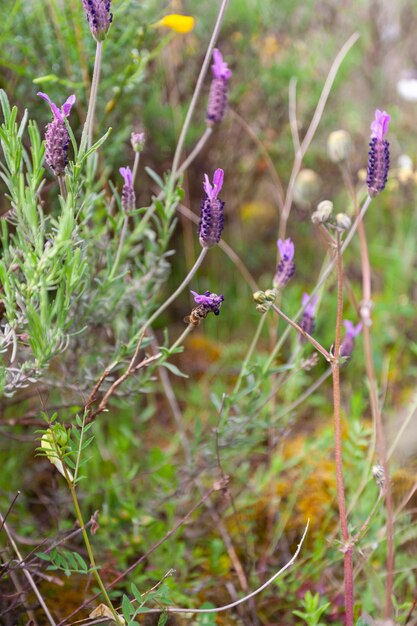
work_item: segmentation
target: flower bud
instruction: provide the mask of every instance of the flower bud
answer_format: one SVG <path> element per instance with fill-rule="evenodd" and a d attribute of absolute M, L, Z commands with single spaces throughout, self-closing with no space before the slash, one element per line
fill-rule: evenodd
<path fill-rule="evenodd" d="M 266 301 L 265 292 L 260 290 L 253 293 L 253 299 L 256 303 L 260 304 L 264 304 Z"/>
<path fill-rule="evenodd" d="M 276 291 L 273 289 L 269 289 L 265 291 L 265 295 L 266 301 L 271 302 L 275 302 L 276 298 Z"/>
<path fill-rule="evenodd" d="M 296 179 L 294 187 L 294 200 L 299 204 L 304 205 L 312 203 L 316 198 L 320 189 L 321 180 L 317 173 L 310 169 L 301 170 Z"/>
<path fill-rule="evenodd" d="M 131 135 L 131 143 L 132 147 L 135 152 L 142 152 L 145 144 L 145 133 L 141 132 L 132 132 Z"/>
<path fill-rule="evenodd" d="M 351 220 L 349 216 L 347 214 L 343 213 L 338 213 L 335 218 L 335 222 L 338 229 L 343 230 L 348 230 L 351 226 Z"/>
<path fill-rule="evenodd" d="M 331 216 L 333 209 L 333 203 L 328 200 L 324 200 L 318 204 L 316 211 L 312 215 L 312 222 L 315 224 L 319 224 L 327 222 Z"/>
<path fill-rule="evenodd" d="M 331 133 L 328 138 L 327 143 L 327 152 L 330 160 L 334 163 L 340 163 L 347 160 L 351 154 L 352 148 L 352 143 L 350 135 L 344 130 L 338 130 Z"/>

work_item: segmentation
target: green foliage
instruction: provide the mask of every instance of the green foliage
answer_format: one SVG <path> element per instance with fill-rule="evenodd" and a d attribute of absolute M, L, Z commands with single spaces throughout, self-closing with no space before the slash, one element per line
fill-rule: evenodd
<path fill-rule="evenodd" d="M 309 626 L 321 626 L 320 619 L 331 604 L 328 602 L 322 603 L 318 593 L 313 595 L 310 591 L 307 591 L 304 597 L 302 605 L 304 610 L 302 611 L 294 609 L 293 614 L 300 618 Z"/>

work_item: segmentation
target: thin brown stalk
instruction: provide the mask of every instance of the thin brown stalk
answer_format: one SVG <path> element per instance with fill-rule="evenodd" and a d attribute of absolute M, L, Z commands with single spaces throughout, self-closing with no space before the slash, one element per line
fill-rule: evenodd
<path fill-rule="evenodd" d="M 9 529 L 7 524 L 4 520 L 3 516 L 0 513 L 0 520 L 6 533 L 8 539 L 22 567 L 24 576 L 25 576 L 31 588 L 44 612 L 48 622 L 49 622 L 50 626 L 56 626 L 56 623 L 49 610 L 32 576 L 26 567 L 16 543 Z"/>
<path fill-rule="evenodd" d="M 340 365 L 339 356 L 341 341 L 341 328 L 343 312 L 343 270 L 340 239 L 341 234 L 337 233 L 337 311 L 334 350 L 334 357 L 332 361 L 333 391 L 334 417 L 335 458 L 336 468 L 337 493 L 341 534 L 343 543 L 344 561 L 344 574 L 346 621 L 346 626 L 353 626 L 354 620 L 353 610 L 354 604 L 353 577 L 353 562 L 352 558 L 353 544 L 350 540 L 346 508 L 343 472 L 342 445 L 341 407 L 340 384 Z"/>
<path fill-rule="evenodd" d="M 362 300 L 360 306 L 360 311 L 363 327 L 363 334 L 365 365 L 369 386 L 369 393 L 371 410 L 374 426 L 376 433 L 377 451 L 385 476 L 385 499 L 387 542 L 386 579 L 386 591 L 384 616 L 387 620 L 391 618 L 392 612 L 392 595 L 394 578 L 395 560 L 394 537 L 394 522 L 392 496 L 387 449 L 378 395 L 376 375 L 374 366 L 372 336 L 371 329 L 372 321 L 371 316 L 373 307 L 372 300 L 371 271 L 365 226 L 362 220 L 358 224 L 358 233 L 360 246 L 362 277 Z M 353 183 L 346 165 L 342 170 L 345 182 L 354 204 L 356 216 L 360 215 Z"/>
<path fill-rule="evenodd" d="M 330 362 L 332 358 L 330 354 L 326 349 L 322 347 L 320 343 L 318 342 L 310 335 L 300 326 L 290 318 L 276 305 L 273 303 L 271 308 L 277 313 L 277 315 L 283 319 L 302 336 L 313 345 L 314 348 L 324 356 L 326 360 Z"/>

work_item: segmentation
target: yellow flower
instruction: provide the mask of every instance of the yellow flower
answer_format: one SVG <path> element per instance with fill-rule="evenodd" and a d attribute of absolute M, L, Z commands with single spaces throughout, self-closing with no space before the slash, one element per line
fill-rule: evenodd
<path fill-rule="evenodd" d="M 155 27 L 160 27 L 164 26 L 178 33 L 185 34 L 190 32 L 193 30 L 195 21 L 193 17 L 184 15 L 176 14 L 169 14 L 164 17 L 153 25 Z"/>

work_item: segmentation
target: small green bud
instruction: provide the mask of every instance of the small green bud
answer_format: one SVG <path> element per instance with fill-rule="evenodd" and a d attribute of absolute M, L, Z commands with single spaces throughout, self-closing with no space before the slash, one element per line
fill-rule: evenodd
<path fill-rule="evenodd" d="M 268 311 L 268 307 L 263 304 L 259 304 L 256 306 L 256 310 L 261 313 L 266 313 Z"/>
<path fill-rule="evenodd" d="M 352 148 L 352 143 L 350 135 L 344 130 L 338 130 L 331 133 L 328 138 L 327 143 L 327 149 L 328 155 L 331 161 L 335 163 L 340 163 L 347 160 L 351 154 Z"/>
<path fill-rule="evenodd" d="M 276 291 L 273 289 L 269 289 L 265 291 L 265 297 L 268 302 L 275 302 L 276 298 Z"/>
<path fill-rule="evenodd" d="M 349 216 L 347 214 L 343 213 L 338 213 L 335 218 L 335 222 L 337 227 L 341 230 L 348 230 L 351 226 L 351 220 Z"/>
<path fill-rule="evenodd" d="M 138 133 L 136 132 L 132 132 L 131 135 L 131 143 L 132 147 L 135 152 L 142 152 L 145 144 L 145 134 L 142 132 Z"/>
<path fill-rule="evenodd" d="M 264 304 L 266 300 L 265 293 L 265 292 L 260 290 L 254 293 L 253 294 L 253 299 L 256 303 L 260 304 Z"/>
<path fill-rule="evenodd" d="M 333 203 L 328 200 L 324 200 L 318 204 L 316 211 L 312 215 L 312 221 L 314 224 L 318 224 L 327 222 L 331 216 L 333 209 Z"/>

